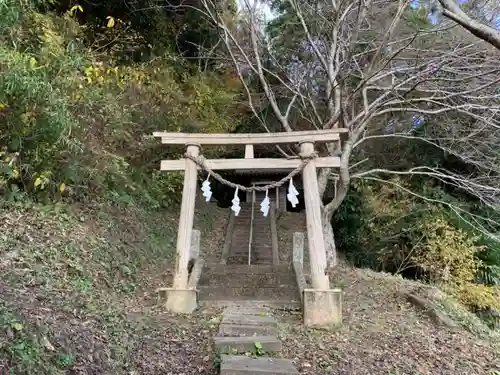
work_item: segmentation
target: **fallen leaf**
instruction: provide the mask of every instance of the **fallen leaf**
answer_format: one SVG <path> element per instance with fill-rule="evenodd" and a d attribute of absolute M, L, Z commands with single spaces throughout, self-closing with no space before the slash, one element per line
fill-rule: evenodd
<path fill-rule="evenodd" d="M 44 336 L 41 339 L 41 343 L 46 349 L 51 351 L 55 351 L 55 349 L 54 347 L 47 338 L 48 337 Z"/>

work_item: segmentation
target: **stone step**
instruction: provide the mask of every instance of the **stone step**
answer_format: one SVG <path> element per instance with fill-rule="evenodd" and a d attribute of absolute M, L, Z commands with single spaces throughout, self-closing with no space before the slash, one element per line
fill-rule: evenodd
<path fill-rule="evenodd" d="M 223 312 L 223 315 L 234 315 L 236 314 L 245 315 L 271 316 L 269 309 L 263 306 L 255 306 L 247 304 L 234 304 L 234 305 L 226 307 Z"/>
<path fill-rule="evenodd" d="M 232 274 L 236 275 L 243 274 L 274 274 L 276 273 L 293 274 L 293 269 L 289 265 L 285 264 L 277 265 L 278 266 L 270 265 L 249 265 L 245 264 L 229 266 L 217 263 L 209 263 L 205 265 L 204 271 L 214 274 L 218 273 L 223 274 Z"/>
<path fill-rule="evenodd" d="M 232 236 L 237 236 L 250 235 L 250 220 L 247 222 L 242 222 L 237 225 L 234 226 Z M 254 226 L 252 231 L 253 235 L 259 234 L 261 231 L 265 231 L 270 234 L 271 232 L 271 227 L 270 223 L 264 222 L 254 221 Z M 256 236 L 252 237 L 256 238 Z"/>
<path fill-rule="evenodd" d="M 272 246 L 270 245 L 260 245 L 256 246 L 252 246 L 251 253 L 253 255 L 261 255 L 272 254 Z M 230 253 L 230 255 L 242 255 L 240 254 L 248 255 L 248 247 L 242 246 L 236 246 Z"/>
<path fill-rule="evenodd" d="M 263 254 L 256 254 L 254 251 L 252 255 L 251 254 L 251 259 L 272 259 L 272 254 L 265 253 Z M 228 255 L 232 257 L 237 257 L 239 258 L 243 257 L 248 260 L 248 254 L 242 253 L 233 253 Z"/>
<path fill-rule="evenodd" d="M 254 211 L 254 220 L 270 221 L 270 217 L 269 215 L 266 217 L 262 215 L 264 214 L 260 211 L 260 207 Z M 250 218 L 251 216 L 252 210 L 250 209 L 243 210 L 243 206 L 241 211 L 239 215 L 235 218 L 239 219 L 246 218 Z"/>
<path fill-rule="evenodd" d="M 253 264 L 262 265 L 272 264 L 272 260 L 268 260 L 264 259 L 265 260 L 257 260 L 253 262 Z"/>
<path fill-rule="evenodd" d="M 236 287 L 260 287 L 267 288 L 294 287 L 296 281 L 293 274 L 251 274 L 227 275 L 203 273 L 199 281 L 199 286 L 217 286 L 221 287 L 225 286 Z"/>
<path fill-rule="evenodd" d="M 258 259 L 254 261 L 253 264 L 260 265 L 268 265 L 273 263 L 272 260 L 262 259 L 260 260 Z"/>
<path fill-rule="evenodd" d="M 247 336 L 245 337 L 254 336 L 267 336 L 271 335 L 276 336 L 278 335 L 278 330 L 277 326 L 270 325 L 242 324 L 237 324 L 221 323 L 219 326 L 219 330 L 218 334 L 222 337 L 226 337 L 230 336 L 234 337 Z"/>
<path fill-rule="evenodd" d="M 299 300 L 300 298 L 298 290 L 296 286 L 289 285 L 289 286 L 281 288 L 277 287 L 272 288 L 240 287 L 214 286 L 199 286 L 199 294 L 201 299 L 229 299 L 245 297 L 251 297 L 257 299 L 288 299 L 294 301 Z"/>
<path fill-rule="evenodd" d="M 239 264 L 241 265 L 248 265 L 248 254 L 230 254 L 228 258 L 239 259 L 243 259 L 243 262 Z M 259 260 L 264 260 L 269 261 L 267 260 L 272 260 L 273 257 L 267 254 L 266 254 L 259 256 L 258 254 L 254 254 L 250 259 L 251 259 L 251 265 L 257 265 L 254 263 L 252 263 L 252 261 Z"/>
<path fill-rule="evenodd" d="M 253 245 L 252 243 L 252 248 L 251 252 L 255 254 L 256 253 L 265 252 L 263 253 L 268 253 L 272 254 L 273 248 L 271 244 L 258 244 L 254 243 Z M 241 253 L 248 254 L 248 241 L 244 242 L 242 242 L 234 244 L 234 245 L 231 249 L 230 255 L 231 254 L 236 254 Z"/>
<path fill-rule="evenodd" d="M 293 310 L 297 312 L 301 310 L 301 305 L 300 300 L 280 299 L 272 298 L 274 299 L 263 299 L 257 300 L 251 297 L 235 297 L 230 299 L 218 298 L 204 298 L 200 295 L 199 305 L 208 308 L 245 308 L 249 307 L 251 308 L 258 307 L 280 309 Z"/>
<path fill-rule="evenodd" d="M 223 318 L 221 322 L 222 324 L 239 325 L 250 325 L 269 326 L 273 326 L 277 327 L 277 322 L 275 318 L 271 316 L 267 315 L 243 315 L 236 313 L 231 314 L 227 313 L 223 313 Z"/>
<path fill-rule="evenodd" d="M 257 352 L 257 344 L 261 348 L 259 349 L 266 353 L 279 353 L 282 349 L 282 342 L 274 336 L 248 336 L 246 337 L 214 337 L 215 345 L 219 352 L 220 353 L 238 354 L 250 352 L 253 353 Z"/>
<path fill-rule="evenodd" d="M 267 252 L 263 254 L 255 254 L 255 259 L 258 260 L 269 260 L 271 259 L 272 261 L 272 254 L 267 254 Z"/>
<path fill-rule="evenodd" d="M 239 287 L 251 287 L 255 288 L 260 287 L 295 287 L 295 276 L 292 270 L 287 266 L 257 265 L 231 264 L 227 265 L 210 266 L 205 268 L 202 273 L 199 283 L 200 286 Z M 227 263 L 231 263 L 230 260 L 235 260 L 238 258 L 230 258 Z M 274 268 L 275 272 L 272 271 Z"/>
<path fill-rule="evenodd" d="M 248 251 L 248 247 L 249 239 L 247 238 L 241 238 L 243 239 L 232 240 L 231 247 L 232 252 L 243 251 L 249 252 Z M 255 241 L 252 242 L 252 249 L 254 250 L 257 248 L 261 248 L 272 249 L 271 238 L 265 239 L 260 238 L 262 239 Z"/>
<path fill-rule="evenodd" d="M 265 253 L 267 254 L 256 254 L 255 258 L 257 259 L 255 260 L 272 260 L 272 255 Z"/>
<path fill-rule="evenodd" d="M 272 246 L 270 245 L 257 245 L 253 244 L 251 250 L 251 256 L 265 255 L 269 254 L 272 255 Z M 230 250 L 229 255 L 241 255 L 243 254 L 248 256 L 248 244 L 246 243 L 247 244 L 239 243 L 241 244 L 237 244 L 232 248 Z"/>
<path fill-rule="evenodd" d="M 232 250 L 229 254 L 231 256 L 244 256 L 248 257 L 248 250 L 241 249 L 241 247 L 237 247 L 239 248 L 235 248 L 233 252 Z M 253 256 L 257 255 L 252 251 L 250 255 Z"/>
<path fill-rule="evenodd" d="M 238 265 L 247 264 L 248 262 L 248 258 L 246 255 L 245 257 L 241 256 L 231 256 L 229 257 L 228 258 L 228 264 L 234 265 Z M 273 260 L 270 256 L 269 258 L 252 258 L 251 260 L 251 264 L 254 265 L 271 265 L 273 264 Z"/>
<path fill-rule="evenodd" d="M 252 239 L 252 245 L 259 244 L 267 245 L 271 246 L 271 240 L 272 238 L 270 233 L 265 233 L 267 232 L 259 233 L 254 233 L 254 235 Z M 236 250 L 235 244 L 241 244 L 243 243 L 245 248 L 248 248 L 248 243 L 250 239 L 249 233 L 242 233 L 244 234 L 235 235 L 231 238 L 232 242 L 231 244 Z"/>
<path fill-rule="evenodd" d="M 252 358 L 247 356 L 221 355 L 221 363 L 220 374 L 225 375 L 295 375 L 299 374 L 292 361 L 284 359 L 265 357 Z"/>
<path fill-rule="evenodd" d="M 247 257 L 237 256 L 231 256 L 227 258 L 227 263 L 231 265 L 237 265 L 246 264 L 248 263 L 248 259 Z M 252 258 L 251 263 L 255 263 L 254 258 L 253 260 Z"/>
<path fill-rule="evenodd" d="M 243 251 L 248 252 L 248 242 L 249 242 L 248 238 L 243 238 L 245 239 L 234 240 L 232 241 L 231 246 L 231 252 L 241 252 Z M 271 250 L 272 248 L 271 238 L 267 239 L 262 239 L 259 241 L 253 241 L 252 244 L 252 250 L 258 249 L 262 248 Z"/>
<path fill-rule="evenodd" d="M 236 221 L 240 221 L 246 219 L 250 220 L 251 216 L 251 209 L 244 209 L 244 207 L 242 207 L 242 210 L 241 210 L 239 215 L 236 217 Z"/>

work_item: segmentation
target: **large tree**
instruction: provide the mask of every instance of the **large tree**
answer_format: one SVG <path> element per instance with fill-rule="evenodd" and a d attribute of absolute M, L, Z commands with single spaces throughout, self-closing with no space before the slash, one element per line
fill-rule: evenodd
<path fill-rule="evenodd" d="M 497 210 L 500 185 L 498 178 L 499 164 L 500 97 L 497 88 L 500 79 L 499 52 L 459 28 L 448 24 L 433 25 L 426 20 L 427 13 L 411 8 L 407 0 L 345 0 L 273 1 L 271 5 L 276 17 L 266 28 L 257 1 L 243 0 L 244 14 L 237 27 L 228 23 L 224 13 L 217 10 L 211 0 L 201 0 L 204 12 L 217 28 L 225 47 L 226 57 L 233 65 L 248 94 L 248 104 L 265 130 L 278 129 L 282 131 L 313 129 L 348 128 L 348 138 L 342 145 L 332 144 L 320 152 L 340 157 L 340 170 L 321 169 L 318 176 L 321 196 L 332 183 L 335 189 L 335 198 L 322 206 L 322 216 L 329 266 L 336 264 L 335 245 L 331 223 L 332 215 L 344 200 L 352 180 L 356 178 L 381 179 L 380 174 L 408 174 L 431 177 L 464 190 L 492 209 Z M 401 145 L 401 139 L 406 146 L 425 150 L 424 145 L 454 157 L 473 168 L 466 172 L 458 170 L 450 171 L 435 166 L 422 154 L 410 168 L 379 166 L 369 161 L 369 150 L 393 150 L 395 144 Z M 465 212 L 462 207 L 450 207 L 477 229 L 488 232 L 478 217 Z M 263 117 L 261 108 L 266 105 L 272 110 L 273 118 Z M 405 158 L 405 152 L 393 153 L 394 158 Z M 259 82 L 260 92 L 255 92 L 255 81 Z"/>
<path fill-rule="evenodd" d="M 438 0 L 440 5 L 442 6 L 442 14 L 446 17 L 454 21 L 469 31 L 476 36 L 486 41 L 500 50 L 500 14 L 499 10 L 500 6 L 496 5 L 495 7 L 490 3 L 496 3 L 498 2 L 489 0 L 485 1 L 474 1 L 462 0 L 457 3 L 453 0 Z M 482 14 L 485 19 L 496 26 L 495 27 L 472 17 L 464 11 L 460 5 L 468 5 L 477 9 L 479 9 L 479 14 Z M 485 13 L 488 16 L 484 17 Z"/>

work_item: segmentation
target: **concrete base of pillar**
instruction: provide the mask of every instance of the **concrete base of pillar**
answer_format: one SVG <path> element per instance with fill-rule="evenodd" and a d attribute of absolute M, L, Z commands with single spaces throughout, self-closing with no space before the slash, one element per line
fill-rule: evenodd
<path fill-rule="evenodd" d="M 192 313 L 196 309 L 198 305 L 198 291 L 195 289 L 185 289 L 161 288 L 161 291 L 167 294 L 165 306 L 167 310 L 175 313 L 188 314 Z"/>
<path fill-rule="evenodd" d="M 314 328 L 329 329 L 337 327 L 342 324 L 342 290 L 337 288 L 335 289 L 326 289 L 322 290 L 316 289 L 304 289 L 303 294 L 303 316 L 305 326 Z"/>

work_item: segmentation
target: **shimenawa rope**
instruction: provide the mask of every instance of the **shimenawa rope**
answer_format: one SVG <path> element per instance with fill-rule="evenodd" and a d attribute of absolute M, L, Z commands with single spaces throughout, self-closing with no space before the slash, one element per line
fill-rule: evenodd
<path fill-rule="evenodd" d="M 188 153 L 184 153 L 184 157 L 193 161 L 201 168 L 208 173 L 210 177 L 212 177 L 219 182 L 228 186 L 232 188 L 241 190 L 247 192 L 260 191 L 264 191 L 282 186 L 289 181 L 294 177 L 302 172 L 305 167 L 309 162 L 318 157 L 317 153 L 313 153 L 307 156 L 299 155 L 299 158 L 303 161 L 297 168 L 293 170 L 285 177 L 278 181 L 268 185 L 264 186 L 256 186 L 248 187 L 238 184 L 232 182 L 225 179 L 219 174 L 206 165 L 206 159 L 202 156 L 194 156 Z"/>

